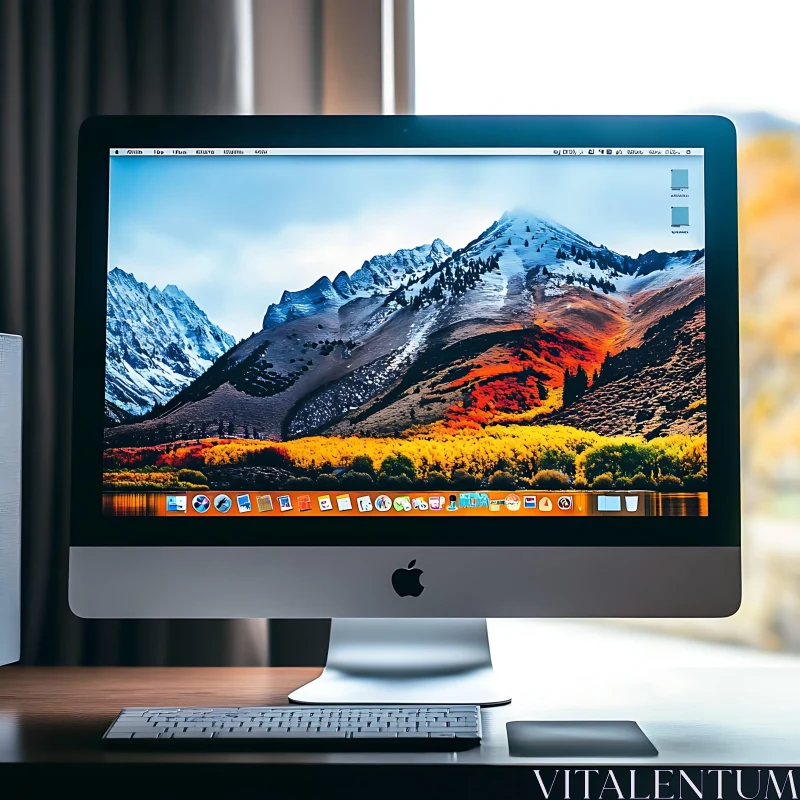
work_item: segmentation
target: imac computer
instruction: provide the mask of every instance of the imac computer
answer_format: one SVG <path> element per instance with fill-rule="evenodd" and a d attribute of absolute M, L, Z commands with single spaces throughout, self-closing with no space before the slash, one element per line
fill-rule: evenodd
<path fill-rule="evenodd" d="M 327 667 L 321 678 L 291 695 L 298 702 L 500 703 L 510 699 L 492 671 L 485 617 L 712 617 L 732 614 L 740 604 L 740 531 L 735 128 L 721 117 L 386 117 L 109 117 L 87 120 L 80 134 L 73 453 L 69 595 L 72 611 L 83 617 L 334 618 Z"/>

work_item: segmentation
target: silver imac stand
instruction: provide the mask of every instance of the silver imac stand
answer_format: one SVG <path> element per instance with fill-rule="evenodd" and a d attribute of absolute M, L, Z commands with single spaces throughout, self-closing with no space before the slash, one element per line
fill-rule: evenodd
<path fill-rule="evenodd" d="M 510 702 L 509 693 L 500 683 L 493 668 L 485 619 L 429 619 L 425 618 L 377 619 L 332 619 L 326 668 L 318 678 L 289 694 L 290 702 L 316 705 L 401 704 L 498 705 Z"/>

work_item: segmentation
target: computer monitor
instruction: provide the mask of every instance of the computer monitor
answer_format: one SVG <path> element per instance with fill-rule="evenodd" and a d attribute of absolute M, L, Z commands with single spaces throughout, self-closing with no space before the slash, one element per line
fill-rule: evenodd
<path fill-rule="evenodd" d="M 471 618 L 523 616 L 723 616 L 740 603 L 735 130 L 723 117 L 687 117 L 374 117 L 96 118 L 85 122 L 80 134 L 70 604 L 77 615 L 94 617 Z M 482 662 L 486 629 L 452 621 L 444 630 L 464 632 L 465 649 L 430 622 L 448 668 Z M 351 628 L 337 622 L 342 664 L 355 673 L 364 652 Z M 371 667 L 385 675 L 398 671 L 380 655 Z M 374 636 L 392 629 L 382 622 L 369 627 Z"/>

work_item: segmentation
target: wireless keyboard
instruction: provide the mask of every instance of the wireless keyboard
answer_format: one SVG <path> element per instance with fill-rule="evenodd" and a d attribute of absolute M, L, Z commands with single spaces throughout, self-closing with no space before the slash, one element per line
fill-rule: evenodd
<path fill-rule="evenodd" d="M 123 709 L 103 736 L 105 743 L 124 749 L 192 749 L 223 750 L 264 749 L 287 750 L 310 749 L 355 751 L 380 750 L 453 751 L 478 746 L 481 740 L 481 723 L 479 707 L 472 705 L 446 706 L 296 706 L 187 708 L 173 707 L 166 708 L 138 707 Z"/>

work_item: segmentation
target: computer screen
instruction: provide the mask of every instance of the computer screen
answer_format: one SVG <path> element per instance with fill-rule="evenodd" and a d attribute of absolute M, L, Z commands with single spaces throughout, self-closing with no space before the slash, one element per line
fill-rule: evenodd
<path fill-rule="evenodd" d="M 105 516 L 142 516 L 249 519 L 313 517 L 565 517 L 704 516 L 708 514 L 703 149 L 631 148 L 182 148 L 110 149 L 110 174 L 102 510 Z"/>

